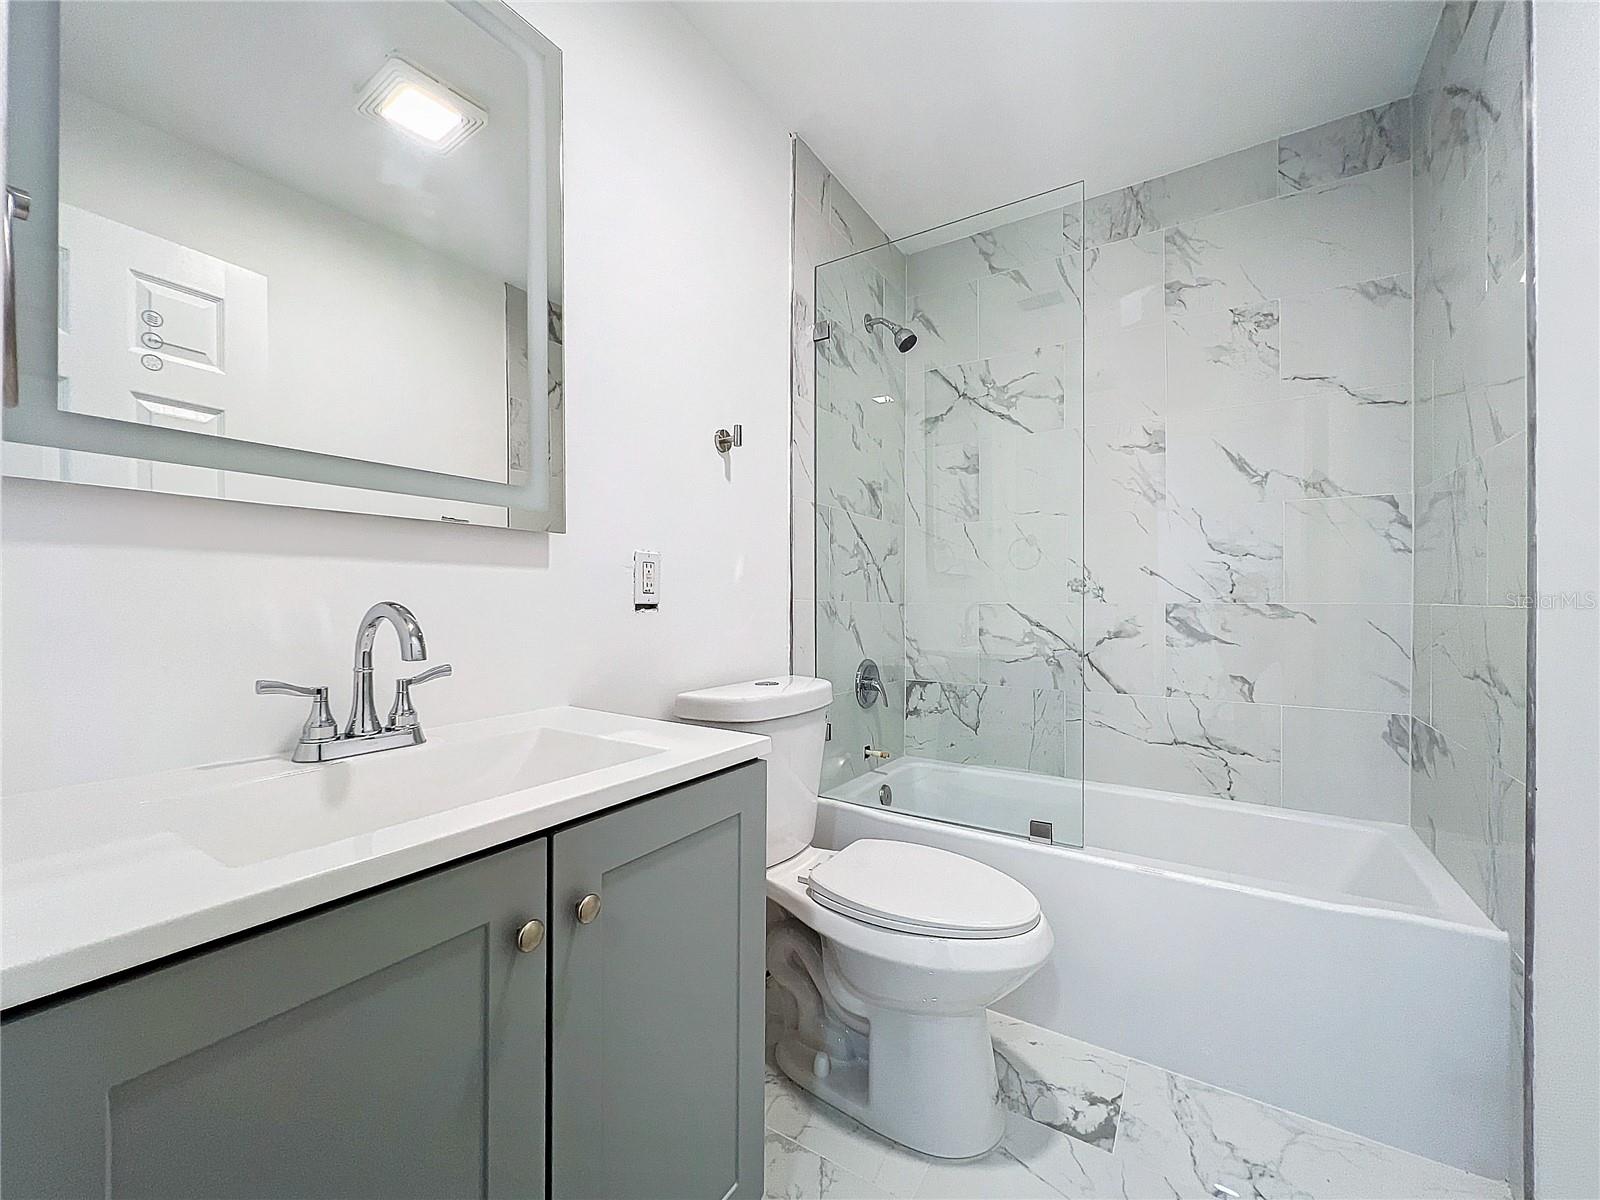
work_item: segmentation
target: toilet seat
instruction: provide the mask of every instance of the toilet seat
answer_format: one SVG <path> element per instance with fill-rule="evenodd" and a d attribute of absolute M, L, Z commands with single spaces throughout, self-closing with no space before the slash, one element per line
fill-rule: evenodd
<path fill-rule="evenodd" d="M 1043 919 L 1019 936 L 963 938 L 900 931 L 873 924 L 817 902 L 807 882 L 820 866 L 843 852 L 810 847 L 790 859 L 767 870 L 767 894 L 780 908 L 834 944 L 885 963 L 894 963 L 915 973 L 1007 971 L 1042 961 L 1054 941 L 1048 920 Z"/>
<path fill-rule="evenodd" d="M 1024 886 L 1003 873 L 974 860 L 933 847 L 879 839 L 863 839 L 816 864 L 802 881 L 811 899 L 819 905 L 859 922 L 889 930 L 926 937 L 984 940 L 1022 935 L 1037 926 L 1042 918 L 1037 900 Z"/>

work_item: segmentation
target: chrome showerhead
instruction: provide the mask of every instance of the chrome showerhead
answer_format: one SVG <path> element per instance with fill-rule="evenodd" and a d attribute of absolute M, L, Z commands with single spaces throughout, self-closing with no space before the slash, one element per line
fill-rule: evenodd
<path fill-rule="evenodd" d="M 917 335 L 909 329 L 887 318 L 867 314 L 864 321 L 865 328 L 870 332 L 880 325 L 890 330 L 895 347 L 902 354 L 907 352 L 917 344 Z"/>

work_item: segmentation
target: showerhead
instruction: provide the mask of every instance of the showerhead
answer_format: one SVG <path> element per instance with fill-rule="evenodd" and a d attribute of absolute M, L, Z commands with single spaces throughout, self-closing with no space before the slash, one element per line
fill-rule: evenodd
<path fill-rule="evenodd" d="M 867 314 L 864 321 L 865 328 L 870 332 L 880 325 L 889 329 L 892 335 L 894 344 L 898 352 L 905 354 L 917 344 L 917 335 L 909 329 L 887 318 Z"/>

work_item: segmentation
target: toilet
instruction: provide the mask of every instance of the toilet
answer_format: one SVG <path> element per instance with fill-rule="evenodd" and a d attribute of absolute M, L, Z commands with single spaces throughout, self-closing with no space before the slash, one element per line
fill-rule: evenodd
<path fill-rule="evenodd" d="M 795 1084 L 888 1138 L 929 1155 L 959 1159 L 983 1154 L 998 1144 L 1004 1128 L 986 1009 L 1034 975 L 1052 950 L 1053 936 L 1032 893 L 1001 871 L 948 851 L 896 840 L 861 840 L 835 852 L 813 846 L 831 683 L 806 676 L 781 676 L 680 694 L 675 711 L 680 720 L 768 736 L 773 744 L 767 764 L 767 895 L 787 914 L 767 934 L 767 968 L 776 986 L 793 1001 L 775 1050 L 778 1066 Z"/>

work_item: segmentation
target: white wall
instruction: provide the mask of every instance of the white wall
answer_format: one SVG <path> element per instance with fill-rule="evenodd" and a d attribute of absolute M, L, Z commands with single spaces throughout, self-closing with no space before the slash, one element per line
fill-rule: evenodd
<path fill-rule="evenodd" d="M 1537 576 L 1535 786 L 1532 977 L 1533 1169 L 1530 1192 L 1546 1199 L 1600 1197 L 1600 764 L 1595 740 L 1600 669 L 1600 533 L 1600 497 L 1595 473 L 1600 441 L 1596 404 L 1600 381 L 1595 334 L 1600 325 L 1599 252 L 1594 203 L 1600 191 L 1600 8 L 1586 2 L 1539 0 L 1533 9 L 1536 353 L 1535 530 Z"/>
<path fill-rule="evenodd" d="M 342 709 L 355 623 L 369 602 L 390 597 L 411 605 L 425 625 L 434 661 L 452 661 L 458 673 L 418 694 L 424 720 L 439 723 L 565 702 L 664 716 L 677 689 L 784 669 L 787 625 L 787 379 L 789 150 L 786 133 L 670 6 L 529 4 L 518 7 L 564 51 L 566 98 L 567 443 L 569 534 L 549 537 L 11 481 L 5 484 L 3 564 L 4 791 L 287 750 L 303 715 L 294 701 L 253 696 L 250 682 L 260 674 L 333 685 Z M 632 611 L 630 554 L 636 546 L 663 551 L 664 608 L 651 615 Z M 746 433 L 727 470 L 710 443 L 714 428 L 740 421 Z M 396 657 L 380 642 L 381 671 Z"/>

